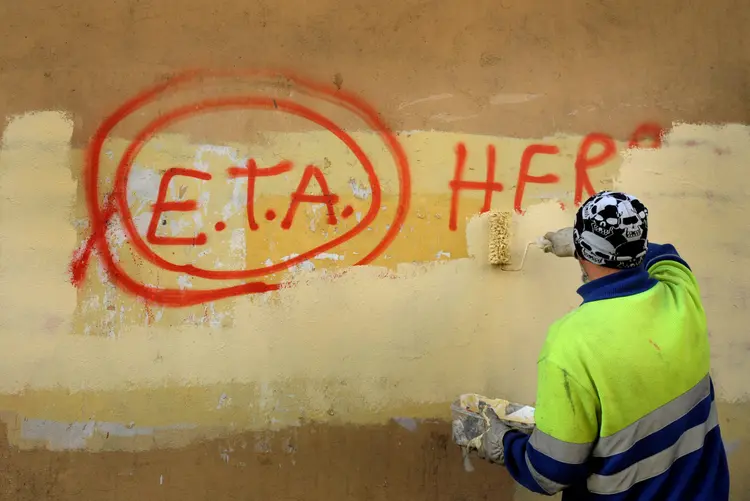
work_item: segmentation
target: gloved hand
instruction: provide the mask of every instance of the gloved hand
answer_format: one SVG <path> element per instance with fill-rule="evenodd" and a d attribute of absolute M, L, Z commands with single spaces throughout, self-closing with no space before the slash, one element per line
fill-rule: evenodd
<path fill-rule="evenodd" d="M 573 227 L 566 227 L 554 232 L 549 232 L 545 234 L 540 243 L 542 250 L 546 253 L 552 253 L 559 257 L 574 257 L 575 249 L 573 241 Z"/>
<path fill-rule="evenodd" d="M 481 413 L 487 424 L 487 430 L 479 437 L 469 444 L 469 447 L 475 446 L 479 457 L 495 464 L 504 465 L 505 461 L 503 439 L 506 433 L 512 429 L 501 421 L 494 410 L 483 402 L 479 402 Z"/>
<path fill-rule="evenodd" d="M 504 455 L 503 436 L 512 429 L 503 423 L 491 407 L 484 402 L 479 401 L 480 412 L 478 418 L 457 419 L 452 422 L 453 432 L 453 439 L 456 444 L 463 448 L 466 452 L 477 451 L 479 457 L 491 463 L 504 465 Z M 484 431 L 476 433 L 480 427 Z"/>

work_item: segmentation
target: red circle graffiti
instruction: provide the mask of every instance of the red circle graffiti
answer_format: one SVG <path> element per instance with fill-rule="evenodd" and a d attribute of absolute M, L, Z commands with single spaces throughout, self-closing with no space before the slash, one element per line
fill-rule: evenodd
<path fill-rule="evenodd" d="M 121 160 L 115 176 L 114 195 L 124 228 L 132 244 L 141 256 L 164 270 L 186 273 L 193 276 L 210 279 L 243 279 L 268 275 L 286 269 L 340 245 L 364 231 L 378 215 L 381 205 L 381 189 L 374 167 L 368 157 L 352 137 L 331 121 L 311 109 L 286 100 L 252 96 L 248 97 L 241 96 L 205 100 L 180 107 L 164 114 L 147 125 L 128 146 Z M 127 201 L 127 182 L 132 165 L 143 146 L 155 135 L 169 126 L 198 114 L 220 110 L 234 110 L 236 109 L 257 109 L 286 112 L 308 120 L 326 129 L 342 141 L 355 156 L 367 174 L 371 190 L 372 202 L 366 216 L 353 228 L 336 238 L 283 262 L 259 268 L 240 270 L 208 270 L 188 264 L 181 265 L 170 262 L 160 256 L 150 248 L 138 233 Z"/>
<path fill-rule="evenodd" d="M 148 89 L 126 102 L 104 120 L 90 141 L 84 171 L 84 179 L 87 205 L 91 220 L 91 234 L 83 247 L 75 254 L 71 263 L 72 281 L 77 284 L 82 283 L 86 267 L 94 246 L 110 278 L 116 285 L 149 302 L 178 307 L 198 304 L 219 299 L 252 293 L 261 293 L 279 289 L 281 285 L 255 281 L 227 287 L 201 290 L 186 290 L 155 287 L 141 283 L 129 276 L 115 260 L 106 240 L 107 225 L 117 211 L 119 204 L 115 199 L 122 198 L 123 191 L 114 193 L 114 197 L 107 195 L 101 207 L 98 184 L 101 153 L 104 143 L 114 128 L 124 120 L 164 95 L 211 78 L 281 78 L 297 86 L 300 92 L 329 102 L 355 114 L 376 132 L 388 149 L 395 163 L 399 178 L 399 191 L 397 207 L 393 221 L 381 241 L 355 265 L 369 264 L 385 250 L 396 237 L 407 214 L 410 201 L 410 178 L 407 157 L 396 136 L 380 118 L 378 112 L 357 96 L 328 85 L 319 83 L 297 76 L 290 72 L 274 70 L 222 71 L 208 71 L 198 70 L 184 72 Z M 125 187 L 122 181 L 118 185 Z"/>
<path fill-rule="evenodd" d="M 226 223 L 222 222 L 224 221 L 220 221 L 215 224 L 215 230 L 219 232 L 223 231 L 226 227 Z"/>
<path fill-rule="evenodd" d="M 276 217 L 276 214 L 274 210 L 272 209 L 268 209 L 265 214 L 265 218 L 269 221 L 273 221 Z"/>

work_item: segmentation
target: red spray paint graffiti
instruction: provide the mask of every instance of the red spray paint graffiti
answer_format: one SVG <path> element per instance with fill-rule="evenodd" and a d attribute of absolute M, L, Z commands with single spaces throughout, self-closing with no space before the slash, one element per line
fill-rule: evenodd
<path fill-rule="evenodd" d="M 179 176 L 192 177 L 198 179 L 207 180 L 211 180 L 211 175 L 206 172 L 175 167 L 166 171 L 160 182 L 159 189 L 156 201 L 152 207 L 153 211 L 147 233 L 147 239 L 149 243 L 160 245 L 202 245 L 206 243 L 207 237 L 203 232 L 192 238 L 180 237 L 168 237 L 158 236 L 156 232 L 159 222 L 163 213 L 169 211 L 182 211 L 186 212 L 193 211 L 197 208 L 197 204 L 196 200 L 166 202 L 167 192 L 171 181 L 174 177 Z"/>
<path fill-rule="evenodd" d="M 282 162 L 273 167 L 265 168 L 258 168 L 255 159 L 249 159 L 245 168 L 235 167 L 228 169 L 228 174 L 230 178 L 247 177 L 248 181 L 247 186 L 247 218 L 249 228 L 254 231 L 259 228 L 254 216 L 255 185 L 257 177 L 269 177 L 279 175 L 288 172 L 292 169 L 292 163 L 288 161 Z M 275 213 L 271 219 L 275 218 Z"/>
<path fill-rule="evenodd" d="M 467 152 L 464 143 L 458 143 L 456 150 L 457 161 L 453 180 L 449 183 L 452 193 L 449 226 L 452 231 L 457 230 L 457 211 L 459 194 L 461 190 L 484 190 L 484 202 L 480 210 L 482 213 L 490 210 L 493 192 L 500 192 L 504 189 L 502 184 L 495 182 L 494 178 L 496 153 L 493 145 L 488 145 L 487 150 L 487 172 L 486 181 L 482 182 L 474 182 L 462 180 L 466 162 Z"/>
<path fill-rule="evenodd" d="M 167 110 L 143 127 L 126 149 L 116 168 L 112 190 L 100 203 L 100 160 L 105 142 L 115 128 L 128 117 L 143 114 L 144 107 L 179 90 L 200 86 L 204 80 L 213 78 L 282 79 L 302 94 L 321 100 L 358 117 L 377 135 L 390 155 L 398 175 L 397 209 L 381 240 L 355 264 L 368 264 L 384 252 L 399 232 L 409 210 L 411 182 L 407 158 L 396 137 L 381 120 L 377 112 L 356 96 L 284 72 L 260 71 L 256 72 L 186 72 L 144 92 L 124 104 L 103 122 L 89 144 L 85 172 L 86 199 L 91 221 L 91 234 L 71 262 L 72 281 L 79 286 L 83 281 L 94 248 L 109 278 L 119 287 L 151 303 L 173 306 L 187 306 L 239 295 L 277 290 L 281 285 L 257 280 L 292 267 L 347 242 L 367 229 L 381 212 L 382 190 L 376 168 L 360 145 L 332 119 L 299 102 L 260 94 L 224 96 L 204 99 Z M 271 111 L 300 118 L 321 128 L 336 137 L 356 159 L 368 179 L 371 204 L 363 217 L 358 216 L 356 225 L 331 240 L 282 262 L 251 269 L 225 270 L 199 268 L 192 263 L 178 264 L 163 257 L 150 246 L 203 246 L 209 238 L 201 230 L 191 236 L 167 236 L 160 231 L 165 212 L 193 212 L 200 206 L 198 200 L 169 200 L 167 195 L 172 182 L 178 178 L 191 178 L 202 184 L 220 175 L 178 165 L 163 171 L 145 235 L 139 234 L 127 198 L 128 180 L 137 157 L 147 143 L 169 127 L 199 115 L 235 110 Z M 115 216 L 119 218 L 133 252 L 161 270 L 212 280 L 244 280 L 242 284 L 198 290 L 175 289 L 144 284 L 130 276 L 120 265 L 107 240 L 107 229 Z M 322 169 L 310 162 L 305 167 L 283 213 L 268 208 L 263 215 L 266 221 L 275 221 L 284 231 L 293 228 L 296 214 L 301 204 L 323 204 L 326 209 L 326 223 L 333 226 L 355 214 L 352 205 L 339 206 L 342 197 L 332 191 Z M 448 182 L 451 193 L 449 229 L 454 232 L 458 226 L 459 195 L 464 189 L 484 192 L 480 212 L 490 211 L 494 194 L 502 192 L 505 186 L 496 178 L 497 154 L 494 144 L 486 147 L 486 174 L 483 182 L 464 179 L 469 152 L 462 142 L 455 147 L 456 160 L 453 178 Z M 575 173 L 575 203 L 580 205 L 585 194 L 594 194 L 589 171 L 610 161 L 616 154 L 616 142 L 604 133 L 590 133 L 581 140 L 572 168 Z M 255 204 L 259 180 L 289 174 L 295 166 L 291 160 L 283 160 L 273 165 L 259 165 L 259 160 L 252 158 L 240 165 L 233 165 L 224 171 L 227 179 L 246 179 L 246 225 L 252 233 L 260 228 Z M 559 147 L 549 144 L 530 144 L 521 156 L 514 196 L 514 209 L 522 214 L 523 198 L 527 184 L 555 184 L 561 182 L 558 173 L 532 174 L 534 161 L 540 155 L 559 155 Z M 646 123 L 636 128 L 629 139 L 628 147 L 660 147 L 663 130 L 658 124 Z M 217 233 L 228 228 L 223 220 L 212 225 Z"/>
<path fill-rule="evenodd" d="M 467 148 L 462 142 L 456 146 L 456 165 L 453 179 L 448 183 L 452 193 L 450 210 L 449 229 L 455 232 L 457 225 L 459 195 L 462 190 L 475 190 L 484 191 L 484 200 L 479 213 L 490 211 L 493 193 L 503 191 L 503 185 L 495 180 L 496 163 L 494 146 L 488 144 L 487 153 L 486 182 L 468 181 L 463 179 L 467 155 Z M 576 158 L 573 167 L 575 171 L 575 186 L 574 203 L 579 206 L 583 201 L 585 191 L 589 196 L 595 193 L 588 173 L 590 169 L 604 165 L 616 155 L 617 149 L 614 139 L 606 134 L 595 132 L 586 135 L 578 146 Z M 551 173 L 533 176 L 530 172 L 533 158 L 537 155 L 559 155 L 559 147 L 549 144 L 532 144 L 526 147 L 521 157 L 514 197 L 514 210 L 519 213 L 523 213 L 522 205 L 526 186 L 530 183 L 541 184 L 557 184 L 560 180 L 559 174 Z M 644 123 L 636 128 L 629 139 L 628 148 L 661 148 L 661 138 L 664 132 L 662 127 L 654 123 Z"/>
<path fill-rule="evenodd" d="M 381 208 L 381 188 L 376 171 L 368 157 L 354 139 L 331 120 L 312 109 L 290 100 L 255 95 L 222 97 L 202 100 L 164 112 L 140 131 L 127 148 L 118 165 L 112 192 L 100 207 L 99 191 L 100 161 L 104 142 L 119 123 L 162 96 L 212 78 L 281 79 L 301 93 L 334 105 L 355 115 L 375 132 L 392 157 L 399 179 L 398 205 L 388 230 L 378 244 L 355 264 L 360 265 L 370 263 L 388 247 L 399 231 L 408 211 L 410 196 L 410 176 L 406 155 L 395 136 L 369 105 L 356 96 L 285 72 L 275 71 L 233 72 L 184 72 L 137 96 L 123 105 L 103 122 L 90 143 L 85 169 L 86 197 L 91 220 L 91 235 L 74 257 L 71 266 L 72 281 L 81 285 L 94 246 L 110 278 L 120 287 L 150 302 L 171 306 L 187 306 L 244 294 L 265 292 L 278 289 L 281 285 L 255 281 L 233 286 L 202 290 L 171 289 L 146 285 L 130 277 L 116 261 L 106 239 L 107 226 L 115 214 L 119 214 L 131 248 L 142 257 L 161 269 L 208 279 L 250 279 L 265 276 L 290 267 L 344 243 L 363 231 L 373 222 Z M 138 233 L 127 200 L 128 177 L 137 155 L 148 141 L 171 125 L 202 113 L 239 109 L 266 110 L 290 114 L 316 124 L 336 136 L 354 155 L 367 175 L 371 192 L 371 203 L 368 212 L 352 229 L 332 240 L 281 263 L 254 269 L 238 270 L 206 270 L 187 264 L 172 263 L 157 254 L 148 244 L 169 245 L 203 245 L 207 237 L 202 232 L 193 237 L 160 237 L 157 232 L 161 214 L 168 211 L 191 211 L 197 208 L 196 200 L 166 201 L 166 194 L 171 180 L 177 176 L 186 176 L 205 181 L 211 179 L 211 174 L 182 167 L 170 168 L 162 177 L 145 241 Z M 313 165 L 308 165 L 296 190 L 291 196 L 289 207 L 281 223 L 282 228 L 290 229 L 296 211 L 301 203 L 321 203 L 326 205 L 329 224 L 336 224 L 337 218 L 334 207 L 339 198 L 331 192 L 322 171 Z M 254 214 L 255 185 L 258 178 L 279 175 L 292 169 L 291 163 L 285 160 L 273 167 L 259 167 L 252 158 L 245 166 L 234 166 L 227 171 L 228 178 L 247 177 L 247 221 L 251 231 L 259 229 Z M 306 193 L 314 179 L 322 194 L 312 195 Z M 343 219 L 353 214 L 352 206 L 345 206 L 340 214 Z M 277 216 L 270 208 L 264 216 L 270 221 Z M 227 226 L 221 221 L 214 226 L 220 232 Z"/>
<path fill-rule="evenodd" d="M 302 202 L 313 203 L 320 203 L 325 204 L 327 209 L 328 223 L 334 226 L 337 222 L 334 206 L 338 201 L 338 196 L 330 192 L 328 185 L 322 172 L 316 167 L 312 165 L 308 165 L 305 169 L 303 176 L 296 190 L 291 196 L 292 200 L 286 215 L 281 224 L 282 228 L 287 229 L 291 228 L 292 222 L 297 209 Z M 322 195 L 310 195 L 305 193 L 313 177 L 321 188 Z M 373 186 L 378 186 L 378 201 L 380 201 L 380 191 L 377 183 Z"/>
<path fill-rule="evenodd" d="M 557 183 L 560 179 L 558 175 L 550 173 L 542 176 L 533 176 L 529 174 L 532 159 L 534 155 L 539 154 L 555 155 L 559 153 L 559 148 L 553 145 L 533 144 L 526 148 L 522 155 L 514 201 L 514 208 L 517 212 L 521 212 L 521 208 L 525 187 L 528 182 L 543 184 L 550 184 Z"/>

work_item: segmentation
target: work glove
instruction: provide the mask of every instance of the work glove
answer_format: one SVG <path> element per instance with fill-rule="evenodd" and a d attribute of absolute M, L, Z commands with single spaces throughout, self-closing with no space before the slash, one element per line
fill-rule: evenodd
<path fill-rule="evenodd" d="M 573 241 L 573 235 L 574 229 L 571 227 L 567 227 L 554 232 L 549 232 L 545 234 L 540 243 L 540 246 L 545 253 L 552 253 L 559 257 L 573 257 L 575 253 L 575 249 Z"/>
<path fill-rule="evenodd" d="M 512 429 L 503 423 L 491 407 L 484 402 L 479 402 L 479 415 L 475 417 L 469 417 L 465 419 L 457 419 L 453 421 L 453 438 L 455 443 L 464 449 L 465 455 L 475 450 L 479 457 L 495 464 L 504 465 L 504 448 L 503 441 L 504 435 Z M 472 431 L 478 428 L 483 430 L 480 434 L 474 435 Z M 473 423 L 468 420 L 482 420 L 478 423 Z"/>
<path fill-rule="evenodd" d="M 487 424 L 487 429 L 481 437 L 481 442 L 477 444 L 477 452 L 479 457 L 495 464 L 505 465 L 505 458 L 503 440 L 505 434 L 512 429 L 502 422 L 492 408 L 483 402 L 480 402 L 481 413 Z"/>

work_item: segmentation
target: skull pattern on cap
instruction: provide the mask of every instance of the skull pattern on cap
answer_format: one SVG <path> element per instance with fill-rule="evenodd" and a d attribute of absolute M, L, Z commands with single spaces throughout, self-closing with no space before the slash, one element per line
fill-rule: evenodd
<path fill-rule="evenodd" d="M 647 251 L 648 211 L 644 204 L 634 197 L 620 192 L 602 191 L 589 198 L 577 211 L 574 229 L 574 244 L 577 254 L 582 258 L 595 264 L 611 268 L 625 269 L 640 266 Z"/>

